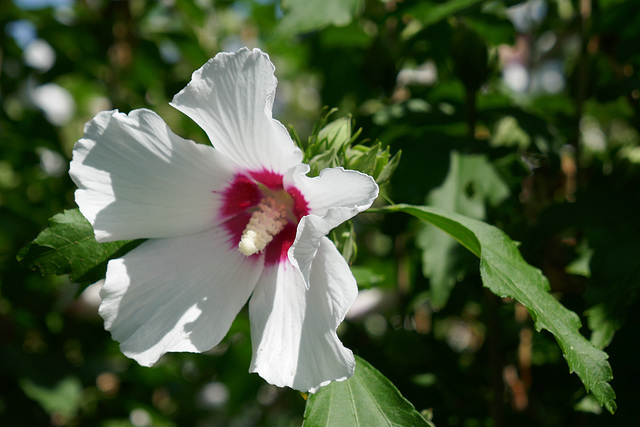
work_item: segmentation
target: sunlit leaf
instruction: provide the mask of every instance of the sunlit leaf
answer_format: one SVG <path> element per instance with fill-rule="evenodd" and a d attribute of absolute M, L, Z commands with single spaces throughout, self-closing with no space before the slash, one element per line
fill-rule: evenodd
<path fill-rule="evenodd" d="M 428 426 L 432 425 L 419 414 L 410 402 L 405 399 L 391 381 L 363 359 L 356 356 L 356 365 L 355 374 L 346 381 L 332 383 L 322 388 L 316 393 L 309 396 L 304 416 L 303 427 L 329 426 L 333 427 L 408 426 Z"/>
<path fill-rule="evenodd" d="M 600 404 L 604 406 L 612 413 L 616 411 L 615 392 L 608 382 L 613 378 L 611 368 L 607 361 L 608 355 L 597 348 L 578 332 L 581 326 L 579 317 L 556 300 L 549 292 L 549 282 L 541 272 L 524 261 L 515 243 L 502 231 L 483 222 L 435 208 L 406 205 L 396 205 L 385 209 L 394 212 L 403 212 L 435 225 L 448 233 L 464 246 L 480 258 L 480 271 L 484 286 L 500 297 L 510 297 L 522 303 L 528 310 L 534 321 L 537 330 L 546 329 L 554 335 L 562 350 L 571 372 L 575 371 L 582 381 L 587 391 L 592 392 Z"/>
<path fill-rule="evenodd" d="M 24 266 L 39 271 L 43 276 L 69 274 L 71 281 L 86 284 L 95 282 L 104 277 L 108 260 L 122 255 L 137 246 L 142 240 L 99 243 L 95 240 L 92 226 L 82 215 L 78 209 L 65 211 L 50 218 L 49 227 L 43 231 L 29 244 L 19 252 L 18 259 Z"/>

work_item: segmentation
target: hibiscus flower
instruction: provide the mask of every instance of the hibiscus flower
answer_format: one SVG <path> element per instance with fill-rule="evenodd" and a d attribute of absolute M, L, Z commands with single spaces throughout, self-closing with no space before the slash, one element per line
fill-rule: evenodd
<path fill-rule="evenodd" d="M 235 53 L 220 53 L 192 74 L 192 80 L 170 103 L 205 130 L 213 146 L 194 143 L 176 136 L 158 115 L 147 109 L 137 109 L 126 115 L 115 110 L 102 112 L 85 125 L 84 136 L 74 146 L 70 174 L 78 188 L 74 196 L 81 212 L 93 226 L 96 239 L 101 242 L 143 238 L 148 240 L 122 257 L 110 261 L 101 295 L 100 316 L 125 355 L 148 367 L 167 352 L 204 352 L 222 341 L 237 313 L 248 301 L 253 352 L 250 369 L 272 384 L 312 392 L 331 381 L 347 379 L 354 372 L 354 356 L 340 341 L 335 331 L 357 295 L 357 284 L 345 260 L 326 235 L 331 229 L 371 206 L 379 191 L 374 179 L 365 174 L 340 168 L 324 169 L 318 177 L 306 177 L 310 167 L 302 162 L 302 155 L 281 123 L 271 117 L 277 82 L 269 56 L 257 49 L 242 49 Z"/>

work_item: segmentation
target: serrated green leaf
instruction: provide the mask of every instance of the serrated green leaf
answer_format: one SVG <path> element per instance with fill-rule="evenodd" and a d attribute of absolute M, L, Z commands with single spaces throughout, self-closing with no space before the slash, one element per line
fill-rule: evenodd
<path fill-rule="evenodd" d="M 71 281 L 84 284 L 93 283 L 105 277 L 107 261 L 122 255 L 140 244 L 142 240 L 99 243 L 95 240 L 93 229 L 91 225 L 82 215 L 78 209 L 73 209 L 56 215 L 49 219 L 49 227 L 43 231 L 30 243 L 19 252 L 17 258 L 24 267 L 39 271 L 44 276 L 69 274 Z"/>
<path fill-rule="evenodd" d="M 338 427 L 403 426 L 428 426 L 432 425 L 419 414 L 410 402 L 405 399 L 394 385 L 382 374 L 362 358 L 356 356 L 356 367 L 354 375 L 346 381 L 332 383 L 322 388 L 316 393 L 309 396 L 304 415 L 303 427 L 312 427 L 325 426 Z"/>
<path fill-rule="evenodd" d="M 609 412 L 614 413 L 616 409 L 615 392 L 608 382 L 613 378 L 611 368 L 607 361 L 608 355 L 597 348 L 578 332 L 581 325 L 579 318 L 575 313 L 567 309 L 549 294 L 549 282 L 539 269 L 533 267 L 524 261 L 515 243 L 501 230 L 480 221 L 435 208 L 406 205 L 395 205 L 384 209 L 393 212 L 403 212 L 435 225 L 448 233 L 464 246 L 480 258 L 480 269 L 483 285 L 500 297 L 509 297 L 518 301 L 526 307 L 534 320 L 537 330 L 546 329 L 554 335 L 562 350 L 571 372 L 575 371 L 582 381 L 587 391 L 591 391 L 601 405 L 605 406 Z"/>

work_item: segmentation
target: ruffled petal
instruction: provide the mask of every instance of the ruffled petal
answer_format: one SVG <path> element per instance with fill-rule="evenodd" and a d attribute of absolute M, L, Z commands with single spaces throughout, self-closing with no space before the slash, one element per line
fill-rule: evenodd
<path fill-rule="evenodd" d="M 187 236 L 150 240 L 120 258 L 109 262 L 104 286 L 101 291 L 102 302 L 98 311 L 105 321 L 105 329 L 110 330 L 114 339 L 120 342 L 122 352 L 144 366 L 152 366 L 165 352 L 200 352 L 208 350 L 220 342 L 227 332 L 233 320 L 248 299 L 263 269 L 261 260 L 247 258 L 238 251 L 229 249 L 226 232 L 219 227 L 208 231 Z"/>
<path fill-rule="evenodd" d="M 348 266 L 329 238 L 322 238 L 310 273 L 311 285 L 308 291 L 292 266 L 286 262 L 265 270 L 250 300 L 250 313 L 253 354 L 250 371 L 256 372 L 268 382 L 281 387 L 288 386 L 298 390 L 315 392 L 318 388 L 334 380 L 343 380 L 353 375 L 355 364 L 352 352 L 343 346 L 336 334 L 336 329 L 357 296 L 357 284 Z"/>
<path fill-rule="evenodd" d="M 148 109 L 133 110 L 129 115 L 114 111 L 101 112 L 85 126 L 84 136 L 75 145 L 69 174 L 78 186 L 75 197 L 81 212 L 93 225 L 97 241 L 103 241 L 174 236 L 205 230 L 215 225 L 221 201 L 216 190 L 220 190 L 233 178 L 233 163 L 211 147 L 185 140 L 175 135 L 158 115 Z"/>
<path fill-rule="evenodd" d="M 258 49 L 250 50 L 243 48 L 234 53 L 219 53 L 193 74 L 190 83 L 172 99 L 171 105 L 186 114 L 205 130 L 214 146 L 238 163 L 253 171 L 265 170 L 282 173 L 302 161 L 302 153 L 295 145 L 284 126 L 272 117 L 272 108 L 277 82 L 274 74 L 275 68 L 267 55 Z"/>
<path fill-rule="evenodd" d="M 305 175 L 308 170 L 308 165 L 300 165 L 288 171 L 284 177 L 285 187 L 292 186 L 298 189 L 304 196 L 310 210 L 310 214 L 302 218 L 298 225 L 296 238 L 289 251 L 289 259 L 301 272 L 308 288 L 312 261 L 316 253 L 321 238 L 334 228 L 357 214 L 369 208 L 378 195 L 378 187 L 372 177 L 357 171 L 334 168 L 322 170 L 318 177 L 310 178 Z"/>
<path fill-rule="evenodd" d="M 303 164 L 289 170 L 284 176 L 284 187 L 292 186 L 298 189 L 304 196 L 311 214 L 324 217 L 331 208 L 338 208 L 346 212 L 340 215 L 346 217 L 342 222 L 369 208 L 378 195 L 379 188 L 374 179 L 369 175 L 353 170 L 346 170 L 342 167 L 323 169 L 318 177 L 306 177 L 310 166 Z M 332 229 L 340 223 L 331 225 Z"/>

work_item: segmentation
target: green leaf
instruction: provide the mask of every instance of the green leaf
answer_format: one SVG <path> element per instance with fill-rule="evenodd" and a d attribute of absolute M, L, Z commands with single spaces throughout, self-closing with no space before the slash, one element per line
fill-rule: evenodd
<path fill-rule="evenodd" d="M 525 150 L 530 146 L 532 138 L 520 125 L 515 117 L 511 116 L 506 116 L 497 121 L 494 131 L 492 134 L 490 142 L 491 146 L 496 147 L 513 147 L 521 150 Z"/>
<path fill-rule="evenodd" d="M 378 426 L 433 426 L 415 410 L 412 404 L 403 397 L 393 383 L 362 358 L 356 356 L 356 367 L 354 375 L 346 381 L 334 382 L 322 388 L 316 393 L 309 396 L 304 415 L 303 427 L 329 426 L 333 427 Z"/>
<path fill-rule="evenodd" d="M 346 150 L 343 166 L 348 169 L 358 170 L 373 177 L 380 187 L 389 182 L 399 163 L 401 152 L 399 151 L 392 157 L 390 154 L 390 147 L 382 148 L 382 143 L 378 142 L 370 147 L 358 144 Z"/>
<path fill-rule="evenodd" d="M 86 284 L 93 283 L 105 277 L 107 261 L 122 255 L 140 244 L 142 240 L 99 243 L 95 240 L 93 229 L 91 225 L 82 215 L 78 209 L 73 209 L 56 215 L 49 219 L 49 227 L 43 231 L 30 243 L 19 252 L 17 258 L 23 266 L 35 270 L 39 270 L 42 276 L 70 274 L 70 281 Z"/>
<path fill-rule="evenodd" d="M 503 44 L 507 44 L 511 45 L 515 44 L 515 38 L 516 32 L 512 23 L 502 11 L 499 12 L 495 15 L 483 10 L 483 12 L 478 14 L 464 16 L 467 24 L 483 37 L 492 45 L 497 46 Z"/>
<path fill-rule="evenodd" d="M 325 0 L 321 2 L 317 1 L 299 0 L 282 0 L 282 7 L 285 12 L 284 16 L 280 22 L 277 30 L 280 35 L 289 35 L 317 30 L 331 25 L 340 26 L 345 26 L 352 22 L 353 17 L 361 10 L 363 2 L 360 0 Z"/>
<path fill-rule="evenodd" d="M 485 219 L 486 205 L 496 206 L 509 195 L 509 189 L 485 155 L 462 155 L 452 150 L 450 160 L 449 172 L 442 185 L 431 192 L 427 198 L 427 205 L 455 212 L 478 219 Z M 464 275 L 466 268 L 464 261 L 458 255 L 459 246 L 452 238 L 431 225 L 427 224 L 419 233 L 417 243 L 422 250 L 423 274 L 430 279 L 431 301 L 434 306 L 440 308 L 445 305 L 456 282 L 456 277 Z"/>
<path fill-rule="evenodd" d="M 462 279 L 467 270 L 458 253 L 460 247 L 452 237 L 438 229 L 437 227 L 427 224 L 419 233 L 417 237 L 417 244 L 422 251 L 422 269 L 423 275 L 429 279 L 429 296 L 430 302 L 435 308 L 439 309 L 445 306 L 448 300 L 452 290 L 458 281 Z"/>
<path fill-rule="evenodd" d="M 537 236 L 563 235 L 567 232 L 579 238 L 573 261 L 565 267 L 565 272 L 581 275 L 588 279 L 585 298 L 588 308 L 585 312 L 588 326 L 591 330 L 590 341 L 597 347 L 603 349 L 611 343 L 615 335 L 625 324 L 640 296 L 640 259 L 637 255 L 640 251 L 640 226 L 637 220 L 638 204 L 638 197 L 619 197 L 620 192 L 611 190 L 611 183 L 603 185 L 596 180 L 575 202 L 556 205 L 549 208 L 540 216 L 539 225 L 532 231 Z M 636 188 L 632 186 L 627 190 L 619 190 L 633 194 Z"/>
<path fill-rule="evenodd" d="M 518 301 L 527 308 L 534 321 L 537 330 L 546 329 L 554 335 L 562 350 L 571 372 L 575 371 L 582 381 L 587 391 L 591 391 L 598 401 L 600 405 L 604 405 L 609 412 L 614 413 L 616 409 L 615 392 L 608 382 L 613 378 L 611 368 L 607 361 L 608 355 L 597 348 L 578 332 L 581 325 L 579 318 L 575 313 L 567 309 L 549 294 L 549 283 L 541 271 L 525 262 L 516 245 L 506 234 L 497 228 L 477 220 L 435 208 L 406 205 L 396 205 L 383 209 L 387 211 L 406 213 L 437 226 L 448 233 L 473 253 L 480 258 L 480 269 L 483 285 L 500 297 L 509 297 Z"/>
<path fill-rule="evenodd" d="M 481 2 L 483 0 L 452 0 L 440 3 L 432 2 L 420 2 L 408 12 L 417 18 L 425 27 L 436 23 Z"/>
<path fill-rule="evenodd" d="M 485 205 L 496 206 L 509 196 L 509 189 L 485 155 L 464 155 L 454 151 L 451 153 L 450 170 L 442 186 L 432 192 L 429 197 L 429 203 L 435 203 L 440 207 L 447 209 L 454 209 L 459 213 L 479 218 L 485 218 Z"/>
<path fill-rule="evenodd" d="M 380 187 L 384 185 L 391 180 L 391 178 L 396 169 L 399 164 L 402 152 L 399 150 L 394 156 L 389 159 L 389 147 L 383 152 L 388 156 L 385 158 L 379 156 L 377 160 L 376 166 L 376 170 L 380 169 L 378 174 L 377 172 L 376 181 Z"/>
<path fill-rule="evenodd" d="M 640 286 L 640 260 L 637 255 L 640 251 L 640 243 L 637 230 L 632 227 L 626 227 L 623 231 L 612 233 L 611 228 L 588 230 L 586 234 L 589 240 L 589 245 L 593 244 L 593 251 L 590 259 L 589 268 L 591 279 L 587 293 L 588 299 L 595 304 L 586 311 L 589 327 L 592 331 L 591 342 L 599 348 L 603 348 L 609 345 L 615 334 L 624 324 L 630 310 L 638 297 Z M 621 227 L 626 223 L 621 221 Z M 614 207 L 610 204 L 604 206 Z"/>
<path fill-rule="evenodd" d="M 346 158 L 346 168 L 356 170 L 372 175 L 374 174 L 378 155 L 381 151 L 381 144 L 379 143 L 372 147 L 366 147 L 362 145 L 357 145 L 347 151 Z"/>
<path fill-rule="evenodd" d="M 356 143 L 362 129 L 353 130 L 353 118 L 349 115 L 340 118 L 328 123 L 328 119 L 336 110 L 325 107 L 307 142 L 303 144 L 294 132 L 291 132 L 298 145 L 304 152 L 304 160 L 310 167 L 309 176 L 317 176 L 323 169 L 341 166 L 347 169 L 353 169 L 367 174 L 373 177 L 380 186 L 388 183 L 399 163 L 401 152 L 399 151 L 391 156 L 390 147 L 382 148 L 382 142 L 377 142 L 370 146 L 366 146 L 362 143 Z"/>
<path fill-rule="evenodd" d="M 381 284 L 385 280 L 385 276 L 367 266 L 352 266 L 351 269 L 352 273 L 356 279 L 359 288 L 370 288 L 373 286 Z"/>
<path fill-rule="evenodd" d="M 339 166 L 340 162 L 339 158 L 334 150 L 327 150 L 309 159 L 307 163 L 310 167 L 310 171 L 308 176 L 313 177 L 318 176 L 323 169 Z"/>
<path fill-rule="evenodd" d="M 76 415 L 82 403 L 82 386 L 79 380 L 75 377 L 70 376 L 63 379 L 51 387 L 47 387 L 37 384 L 26 378 L 20 380 L 20 385 L 25 395 L 39 403 L 42 408 L 49 414 L 59 414 L 67 418 L 71 418 Z"/>
<path fill-rule="evenodd" d="M 585 240 L 582 240 L 576 249 L 577 258 L 572 261 L 565 269 L 566 273 L 583 276 L 588 279 L 591 275 L 590 267 L 589 264 L 593 256 L 593 249 L 589 248 Z"/>
<path fill-rule="evenodd" d="M 348 221 L 331 230 L 330 236 L 332 240 L 349 265 L 354 261 L 357 254 L 357 246 L 355 238 L 355 232 L 352 221 Z"/>

